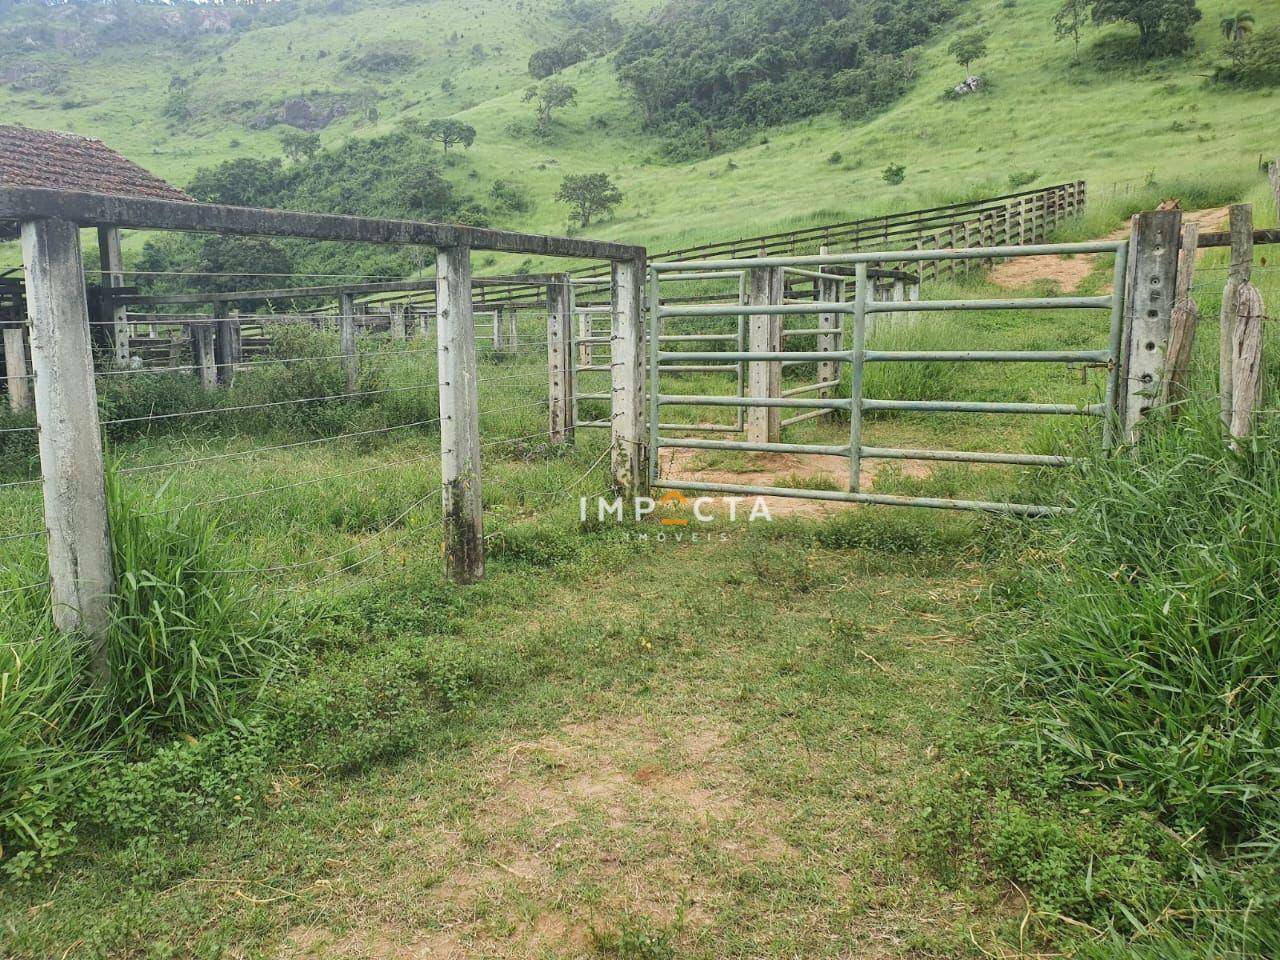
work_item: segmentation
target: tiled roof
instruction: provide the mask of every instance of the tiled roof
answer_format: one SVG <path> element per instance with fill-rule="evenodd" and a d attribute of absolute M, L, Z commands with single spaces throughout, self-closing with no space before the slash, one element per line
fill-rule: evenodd
<path fill-rule="evenodd" d="M 102 141 L 64 132 L 37 130 L 0 123 L 0 186 L 35 187 L 163 200 L 189 201 L 193 198 L 107 147 Z"/>

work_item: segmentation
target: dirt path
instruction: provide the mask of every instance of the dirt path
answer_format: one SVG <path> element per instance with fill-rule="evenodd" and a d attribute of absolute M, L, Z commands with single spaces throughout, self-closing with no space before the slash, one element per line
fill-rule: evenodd
<path fill-rule="evenodd" d="M 731 470 L 701 463 L 700 451 L 669 448 L 662 453 L 662 477 L 694 482 L 843 491 L 849 490 L 849 458 L 840 456 L 763 453 L 742 454 L 739 462 Z M 779 517 L 819 517 L 858 508 L 857 504 L 834 501 L 803 500 L 778 497 L 763 497 L 772 515 Z M 864 461 L 860 475 L 860 488 L 864 491 L 875 491 L 877 477 L 889 467 L 891 461 Z M 920 461 L 896 461 L 898 474 L 921 480 L 931 475 L 931 464 Z"/>
<path fill-rule="evenodd" d="M 1092 271 L 1096 261 L 1095 255 L 1018 257 L 996 265 L 989 273 L 991 281 L 1002 288 L 1013 290 L 1025 289 L 1046 281 L 1056 285 L 1061 294 L 1075 293 Z M 1184 212 L 1184 221 L 1195 221 L 1203 232 L 1224 230 L 1228 215 L 1228 207 L 1221 207 L 1195 211 Z M 1113 232 L 1107 239 L 1123 239 L 1129 231 L 1126 227 Z"/>
<path fill-rule="evenodd" d="M 264 960 L 671 960 L 979 957 L 969 938 L 991 948 L 994 929 L 1012 920 L 999 895 L 982 904 L 959 898 L 935 882 L 912 858 L 912 825 L 939 742 L 966 721 L 965 680 L 972 658 L 970 610 L 984 588 L 976 565 L 923 547 L 832 549 L 788 526 L 760 534 L 735 532 L 714 547 L 606 542 L 571 568 L 497 570 L 455 610 L 463 618 L 436 640 L 460 645 L 487 672 L 474 706 L 416 734 L 421 746 L 402 759 L 345 776 L 308 769 L 280 773 L 266 810 L 211 837 L 153 852 L 99 849 L 50 891 L 0 908 L 6 956 Z M 442 630 L 438 621 L 413 622 L 425 596 L 393 608 L 396 633 Z"/>

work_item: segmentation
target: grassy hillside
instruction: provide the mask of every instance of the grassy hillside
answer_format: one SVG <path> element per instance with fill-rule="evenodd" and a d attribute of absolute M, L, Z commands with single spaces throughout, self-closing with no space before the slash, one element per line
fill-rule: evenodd
<path fill-rule="evenodd" d="M 965 194 L 1006 191 L 1012 174 L 1039 182 L 1086 177 L 1097 196 L 1152 180 L 1172 194 L 1191 179 L 1249 181 L 1258 155 L 1280 151 L 1273 127 L 1275 90 L 1235 91 L 1208 87 L 1205 76 L 1221 58 L 1218 20 L 1234 8 L 1225 0 L 1202 0 L 1195 51 L 1185 58 L 1144 65 L 1120 62 L 1106 54 L 1126 28 L 1088 29 L 1078 64 L 1068 43 L 1054 43 L 1049 22 L 1055 0 L 985 0 L 973 3 L 927 52 L 916 87 L 893 110 L 867 123 L 849 124 L 830 114 L 770 131 L 748 146 L 695 163 L 665 163 L 605 58 L 572 67 L 562 75 L 579 90 L 578 103 L 560 112 L 550 140 L 532 135 L 531 106 L 521 102 L 529 54 L 564 30 L 552 0 L 442 0 L 414 5 L 368 0 L 362 3 L 309 5 L 292 22 L 199 41 L 190 49 L 129 47 L 64 63 L 63 91 L 48 96 L 0 88 L 0 115 L 34 126 L 68 129 L 101 137 L 156 172 L 184 184 L 196 168 L 237 156 L 278 155 L 281 126 L 257 131 L 245 125 L 301 94 L 319 108 L 340 100 L 351 112 L 320 131 L 325 144 L 391 131 L 408 119 L 455 115 L 476 126 L 479 139 L 449 172 L 461 190 L 484 198 L 495 179 L 520 183 L 534 200 L 528 213 L 498 215 L 501 226 L 564 232 L 568 211 L 552 199 L 565 173 L 607 170 L 620 182 L 627 200 L 612 220 L 592 225 L 591 234 L 663 247 L 941 201 Z M 941 95 L 964 76 L 944 47 L 954 32 L 975 27 L 991 32 L 990 54 L 973 66 L 990 83 L 987 92 L 957 102 Z M 176 124 L 162 116 L 173 76 L 189 80 L 191 121 Z M 352 68 L 353 61 L 376 50 L 412 57 L 410 64 L 381 74 Z M 614 11 L 625 20 L 645 15 L 656 0 L 619 0 Z M 1280 0 L 1253 4 L 1260 28 L 1280 22 Z M 906 166 L 906 181 L 894 187 L 880 176 L 889 162 Z"/>

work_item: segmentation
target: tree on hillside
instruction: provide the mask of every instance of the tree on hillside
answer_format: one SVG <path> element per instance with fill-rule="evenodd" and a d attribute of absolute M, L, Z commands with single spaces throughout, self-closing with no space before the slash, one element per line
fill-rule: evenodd
<path fill-rule="evenodd" d="M 1130 23 L 1138 27 L 1139 34 L 1138 51 L 1145 58 L 1185 52 L 1192 44 L 1191 29 L 1203 16 L 1194 0 L 1091 0 L 1092 19 L 1095 24 Z"/>
<path fill-rule="evenodd" d="M 543 136 L 549 133 L 553 111 L 575 103 L 577 94 L 576 88 L 552 77 L 539 85 L 526 90 L 522 102 L 535 102 L 537 111 L 538 131 Z"/>
<path fill-rule="evenodd" d="M 428 122 L 424 128 L 424 135 L 429 139 L 441 144 L 445 153 L 449 151 L 450 147 L 459 144 L 469 149 L 473 144 L 476 138 L 476 130 L 470 125 L 454 119 L 435 119 Z"/>
<path fill-rule="evenodd" d="M 948 46 L 947 50 L 965 70 L 968 77 L 971 63 L 986 56 L 987 52 L 986 36 L 976 31 L 956 36 Z"/>
<path fill-rule="evenodd" d="M 286 157 L 293 161 L 298 162 L 311 159 L 319 150 L 321 146 L 321 141 L 318 134 L 290 130 L 281 134 L 280 139 L 281 145 Z"/>
<path fill-rule="evenodd" d="M 623 201 L 623 194 L 606 173 L 571 175 L 565 177 L 555 199 L 568 204 L 573 208 L 572 221 L 583 228 L 588 226 L 595 215 L 608 213 Z"/>
<path fill-rule="evenodd" d="M 1052 20 L 1056 40 L 1073 39 L 1073 60 L 1078 61 L 1081 32 L 1089 19 L 1089 0 L 1064 0 L 1062 5 L 1055 14 Z"/>
<path fill-rule="evenodd" d="M 1231 58 L 1233 66 L 1238 70 L 1242 62 L 1245 42 L 1252 33 L 1255 23 L 1255 16 L 1249 10 L 1241 10 L 1234 15 L 1223 18 L 1220 22 L 1220 31 L 1228 43 L 1228 52 Z"/>

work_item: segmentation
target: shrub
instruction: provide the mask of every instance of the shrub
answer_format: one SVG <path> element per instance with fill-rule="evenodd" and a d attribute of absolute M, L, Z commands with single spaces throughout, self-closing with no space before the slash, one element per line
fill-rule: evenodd
<path fill-rule="evenodd" d="M 890 163 L 882 173 L 882 177 L 885 182 L 892 185 L 896 185 L 900 184 L 905 180 L 906 170 L 904 165 L 896 163 Z"/>

